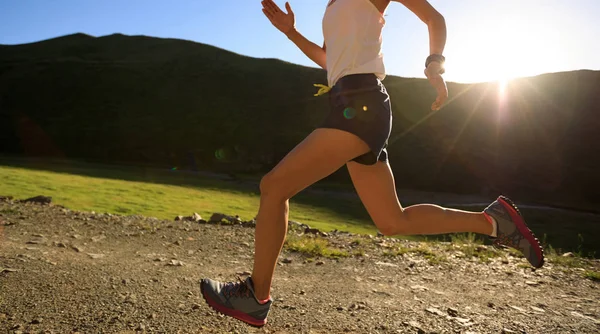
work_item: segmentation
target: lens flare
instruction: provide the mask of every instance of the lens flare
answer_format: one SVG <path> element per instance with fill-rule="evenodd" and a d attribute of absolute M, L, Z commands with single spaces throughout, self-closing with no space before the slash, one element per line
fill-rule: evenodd
<path fill-rule="evenodd" d="M 225 157 L 226 154 L 224 149 L 220 148 L 215 151 L 215 156 L 218 160 L 222 160 L 226 158 Z"/>
<path fill-rule="evenodd" d="M 356 115 L 356 110 L 352 108 L 348 107 L 343 112 L 344 117 L 347 119 L 351 119 L 355 117 Z"/>
<path fill-rule="evenodd" d="M 172 167 L 171 170 L 174 171 L 178 169 L 178 167 L 174 166 L 176 167 Z"/>
<path fill-rule="evenodd" d="M 368 107 L 367 106 L 363 106 L 363 111 L 368 111 Z"/>

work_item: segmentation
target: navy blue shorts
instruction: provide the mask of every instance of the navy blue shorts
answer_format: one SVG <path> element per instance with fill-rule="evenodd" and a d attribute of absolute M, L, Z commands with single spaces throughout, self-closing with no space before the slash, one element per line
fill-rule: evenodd
<path fill-rule="evenodd" d="M 329 93 L 330 111 L 319 128 L 333 128 L 349 132 L 361 138 L 369 147 L 370 151 L 351 160 L 366 165 L 373 165 L 378 161 L 387 162 L 387 153 L 386 149 L 391 131 L 392 115 L 390 98 L 381 80 L 375 74 L 352 74 L 340 78 Z"/>

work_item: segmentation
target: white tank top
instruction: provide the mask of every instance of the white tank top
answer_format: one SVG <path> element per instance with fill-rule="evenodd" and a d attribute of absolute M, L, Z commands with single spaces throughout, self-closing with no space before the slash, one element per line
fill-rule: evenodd
<path fill-rule="evenodd" d="M 385 68 L 381 51 L 382 43 L 382 31 L 385 24 L 384 17 L 370 0 L 330 0 L 323 19 L 323 32 L 326 48 L 326 62 L 329 87 L 333 87 L 338 80 L 345 75 L 363 73 L 375 73 L 382 81 L 385 77 Z"/>

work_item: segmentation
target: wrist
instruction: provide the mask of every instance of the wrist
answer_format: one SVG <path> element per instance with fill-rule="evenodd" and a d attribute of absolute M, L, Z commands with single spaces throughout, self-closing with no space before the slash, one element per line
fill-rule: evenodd
<path fill-rule="evenodd" d="M 284 33 L 288 39 L 292 39 L 298 35 L 298 32 L 295 27 L 292 27 L 291 29 Z"/>
<path fill-rule="evenodd" d="M 444 74 L 445 70 L 445 58 L 443 55 L 439 54 L 432 54 L 427 57 L 425 64 L 426 69 L 429 69 L 430 66 L 434 66 L 439 73 L 440 74 Z"/>

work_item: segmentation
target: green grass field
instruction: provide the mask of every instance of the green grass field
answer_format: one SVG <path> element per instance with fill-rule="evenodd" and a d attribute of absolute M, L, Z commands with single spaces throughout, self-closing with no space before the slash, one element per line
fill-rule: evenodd
<path fill-rule="evenodd" d="M 207 218 L 214 212 L 237 215 L 246 220 L 252 219 L 257 213 L 259 202 L 258 189 L 253 189 L 246 184 L 237 186 L 232 182 L 176 171 L 145 170 L 141 174 L 140 169 L 130 168 L 84 167 L 71 165 L 63 166 L 64 172 L 28 169 L 21 167 L 0 166 L 0 195 L 9 195 L 19 199 L 40 195 L 52 196 L 54 203 L 76 210 L 102 212 L 125 215 L 141 215 L 173 220 L 176 215 L 189 215 L 196 212 Z M 376 230 L 370 221 L 361 203 L 356 200 L 338 199 L 325 195 L 301 196 L 291 200 L 289 218 L 326 231 L 336 229 L 354 232 L 375 234 Z M 79 173 L 85 168 L 87 176 Z M 100 176 L 89 176 L 95 174 Z"/>
<path fill-rule="evenodd" d="M 52 196 L 54 203 L 76 210 L 102 212 L 125 215 L 142 215 L 171 220 L 178 215 L 190 215 L 196 211 L 205 218 L 216 212 L 239 216 L 244 220 L 252 219 L 257 213 L 259 202 L 258 177 L 244 177 L 233 180 L 224 178 L 224 175 L 128 166 L 102 165 L 68 161 L 54 162 L 39 160 L 2 158 L 0 162 L 0 195 L 11 196 L 20 199 L 40 195 Z M 327 231 L 336 229 L 356 233 L 377 234 L 376 229 L 358 197 L 347 187 L 325 183 L 320 183 L 299 194 L 290 201 L 290 219 Z M 558 253 L 570 251 L 583 256 L 597 257 L 600 253 L 597 231 L 600 226 L 600 216 L 585 213 L 527 208 L 520 208 L 531 227 L 546 245 L 551 245 Z M 425 236 L 410 236 L 414 240 L 451 240 L 452 235 Z M 402 201 L 406 206 L 412 203 L 404 190 Z M 464 207 L 468 210 L 480 210 L 484 207 Z M 420 201 L 429 201 L 423 197 Z"/>

